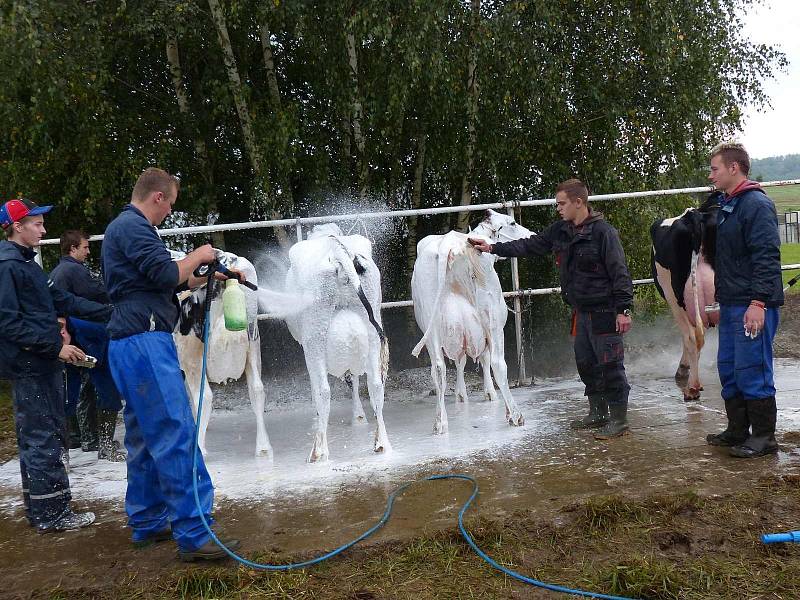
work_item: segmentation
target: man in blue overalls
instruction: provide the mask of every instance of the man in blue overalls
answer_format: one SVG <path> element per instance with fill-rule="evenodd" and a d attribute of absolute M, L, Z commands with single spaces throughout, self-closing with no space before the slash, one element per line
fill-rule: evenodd
<path fill-rule="evenodd" d="M 709 445 L 730 446 L 730 454 L 735 457 L 750 458 L 778 452 L 775 436 L 777 412 L 773 371 L 773 342 L 779 323 L 779 312 L 784 300 L 780 263 L 780 241 L 775 207 L 757 182 L 747 180 L 751 161 L 746 151 L 740 144 L 721 144 L 712 151 L 709 178 L 719 190 L 724 191 L 718 216 L 717 242 L 715 272 L 716 298 L 720 305 L 718 368 L 729 426 L 723 432 L 706 436 Z"/>
<path fill-rule="evenodd" d="M 210 244 L 200 247 L 179 261 L 172 261 L 168 250 L 155 229 L 169 215 L 178 195 L 179 181 L 161 169 L 149 168 L 139 176 L 132 193 L 131 202 L 107 228 L 102 247 L 102 264 L 107 291 L 115 307 L 108 328 L 110 338 L 108 358 L 114 380 L 126 401 L 124 413 L 128 479 L 126 509 L 134 543 L 139 546 L 172 538 L 177 542 L 180 558 L 187 561 L 224 558 L 226 554 L 213 543 L 202 522 L 193 496 L 192 471 L 194 423 L 172 335 L 178 316 L 176 288 L 200 282 L 191 275 L 199 265 L 213 262 L 216 256 Z M 211 522 L 213 487 L 202 457 L 198 456 L 197 485 L 201 509 L 207 521 Z M 226 545 L 232 548 L 238 546 L 238 540 L 229 540 Z"/>

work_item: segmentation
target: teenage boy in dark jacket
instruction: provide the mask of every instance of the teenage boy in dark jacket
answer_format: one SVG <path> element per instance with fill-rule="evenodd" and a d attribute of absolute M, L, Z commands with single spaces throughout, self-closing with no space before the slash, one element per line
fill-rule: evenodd
<path fill-rule="evenodd" d="M 65 465 L 62 461 L 65 444 L 66 421 L 64 409 L 63 362 L 72 363 L 85 359 L 84 353 L 75 346 L 63 342 L 58 316 L 74 315 L 93 320 L 108 321 L 112 307 L 82 299 L 49 284 L 47 276 L 35 262 L 35 247 L 46 232 L 42 215 L 50 211 L 50 206 L 39 207 L 31 201 L 18 199 L 6 202 L 0 209 L 0 225 L 6 233 L 7 240 L 0 241 L 0 329 L 0 378 L 11 380 L 25 512 L 29 521 L 40 533 L 73 529 L 90 525 L 95 518 L 93 513 L 73 513 L 69 504 L 71 497 Z"/>
<path fill-rule="evenodd" d="M 723 192 L 718 217 L 715 275 L 716 298 L 720 305 L 718 368 L 729 426 L 723 432 L 707 436 L 708 444 L 720 446 L 730 446 L 730 454 L 735 457 L 750 458 L 778 452 L 775 436 L 777 412 L 773 368 L 773 341 L 779 324 L 780 308 L 784 302 L 780 255 L 780 240 L 775 206 L 756 182 L 748 180 L 750 158 L 741 144 L 720 144 L 711 153 L 709 179 Z"/>
<path fill-rule="evenodd" d="M 603 219 L 602 214 L 593 211 L 588 203 L 588 189 L 580 180 L 572 179 L 559 184 L 556 195 L 557 209 L 563 220 L 551 225 L 540 234 L 510 242 L 491 244 L 475 239 L 469 240 L 478 250 L 502 256 L 541 256 L 554 253 L 559 269 L 563 300 L 573 308 L 573 328 L 575 360 L 590 406 L 589 415 L 570 424 L 573 429 L 600 428 L 595 436 L 598 440 L 622 436 L 628 429 L 627 414 L 629 387 L 624 367 L 624 352 L 622 336 L 631 328 L 631 308 L 633 300 L 633 286 L 617 231 Z"/>

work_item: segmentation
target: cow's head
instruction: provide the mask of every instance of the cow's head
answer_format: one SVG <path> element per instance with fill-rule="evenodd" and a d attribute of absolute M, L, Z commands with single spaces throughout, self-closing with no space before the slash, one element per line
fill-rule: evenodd
<path fill-rule="evenodd" d="M 484 219 L 474 228 L 473 233 L 486 236 L 492 242 L 502 242 L 511 241 L 532 236 L 533 232 L 516 222 L 512 216 L 502 214 L 488 208 L 484 214 Z"/>

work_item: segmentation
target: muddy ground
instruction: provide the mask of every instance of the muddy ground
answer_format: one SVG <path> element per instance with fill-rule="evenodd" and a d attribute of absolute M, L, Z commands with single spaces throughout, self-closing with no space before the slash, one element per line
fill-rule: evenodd
<path fill-rule="evenodd" d="M 486 406 L 477 390 L 469 405 L 457 406 L 448 398 L 452 432 L 438 459 L 416 447 L 430 443 L 431 400 L 422 393 L 387 402 L 387 428 L 415 410 L 427 420 L 420 429 L 395 427 L 395 454 L 409 459 L 385 462 L 342 447 L 348 423 L 333 424 L 332 463 L 325 471 L 309 472 L 302 460 L 306 439 L 291 453 L 277 454 L 294 437 L 279 430 L 290 427 L 295 413 L 274 410 L 267 420 L 276 455 L 274 466 L 251 465 L 260 472 L 261 494 L 219 470 L 229 465 L 220 457 L 230 440 L 220 437 L 226 426 L 236 428 L 241 411 L 220 411 L 218 425 L 209 427 L 209 466 L 217 486 L 217 519 L 225 532 L 243 540 L 242 553 L 255 561 L 286 562 L 317 554 L 350 540 L 379 519 L 387 494 L 403 481 L 455 470 L 476 476 L 482 495 L 466 522 L 478 542 L 502 563 L 525 574 L 567 586 L 639 598 L 800 598 L 800 546 L 765 546 L 758 541 L 760 533 L 800 529 L 800 312 L 800 295 L 789 296 L 776 346 L 778 365 L 780 455 L 751 461 L 737 461 L 704 444 L 705 434 L 723 427 L 724 416 L 710 365 L 706 362 L 703 401 L 684 404 L 669 375 L 674 366 L 658 350 L 658 335 L 638 337 L 637 352 L 629 352 L 632 389 L 631 435 L 607 444 L 564 428 L 565 422 L 584 412 L 580 388 L 573 377 L 538 380 L 534 386 L 514 390 L 529 422 L 499 443 L 483 443 L 502 431 L 493 425 L 502 408 Z M 124 471 L 97 470 L 87 458 L 71 474 L 76 508 L 96 510 L 99 523 L 83 531 L 39 537 L 25 524 L 13 479 L 13 428 L 7 397 L 0 401 L 0 462 L 0 495 L 0 598 L 552 598 L 564 596 L 516 583 L 488 569 L 458 537 L 454 518 L 470 490 L 460 482 L 419 483 L 399 498 L 391 522 L 367 543 L 321 566 L 292 573 L 263 573 L 233 566 L 185 566 L 177 561 L 171 543 L 140 550 L 131 548 L 123 514 Z M 250 431 L 242 433 L 234 450 L 245 456 L 251 445 Z M 395 387 L 416 384 L 420 379 L 406 375 Z M 473 428 L 476 439 L 464 445 L 461 440 Z M 108 477 L 107 490 L 97 483 Z"/>

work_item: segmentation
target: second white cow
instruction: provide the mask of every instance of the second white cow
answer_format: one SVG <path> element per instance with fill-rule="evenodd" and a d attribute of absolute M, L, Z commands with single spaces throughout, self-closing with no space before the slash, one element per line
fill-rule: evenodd
<path fill-rule="evenodd" d="M 380 310 L 382 296 L 380 273 L 372 258 L 372 245 L 368 239 L 359 235 L 344 235 L 336 224 L 315 227 L 308 239 L 297 243 L 289 249 L 290 266 L 287 273 L 284 297 L 296 297 L 296 310 L 286 310 L 279 316 L 285 320 L 293 337 L 302 345 L 317 413 L 313 445 L 308 462 L 327 461 L 329 454 L 327 434 L 331 397 L 328 375 L 352 380 L 354 422 L 363 421 L 364 414 L 358 395 L 358 376 L 366 373 L 369 397 L 377 422 L 374 439 L 374 452 L 387 452 L 391 449 L 383 417 L 384 387 L 388 364 L 388 343 L 382 328 Z M 269 298 L 264 293 L 265 310 L 270 311 Z"/>
<path fill-rule="evenodd" d="M 431 361 L 431 375 L 437 396 L 437 407 L 433 433 L 447 433 L 448 427 L 444 398 L 446 387 L 446 372 L 445 357 L 452 359 L 457 365 L 456 396 L 461 402 L 467 399 L 464 371 L 467 356 L 481 363 L 486 397 L 491 400 L 497 399 L 492 376 L 500 389 L 506 407 L 506 418 L 511 425 L 524 425 L 524 418 L 510 392 L 504 355 L 504 329 L 508 312 L 494 265 L 498 257 L 490 254 L 479 254 L 467 241 L 467 234 L 452 231 L 444 235 L 430 235 L 419 241 L 412 279 L 412 295 L 416 320 L 424 335 L 413 351 L 415 357 L 426 347 Z M 511 217 L 487 209 L 484 220 L 468 237 L 487 239 L 490 243 L 520 239 L 532 235 L 530 230 L 514 222 Z"/>

